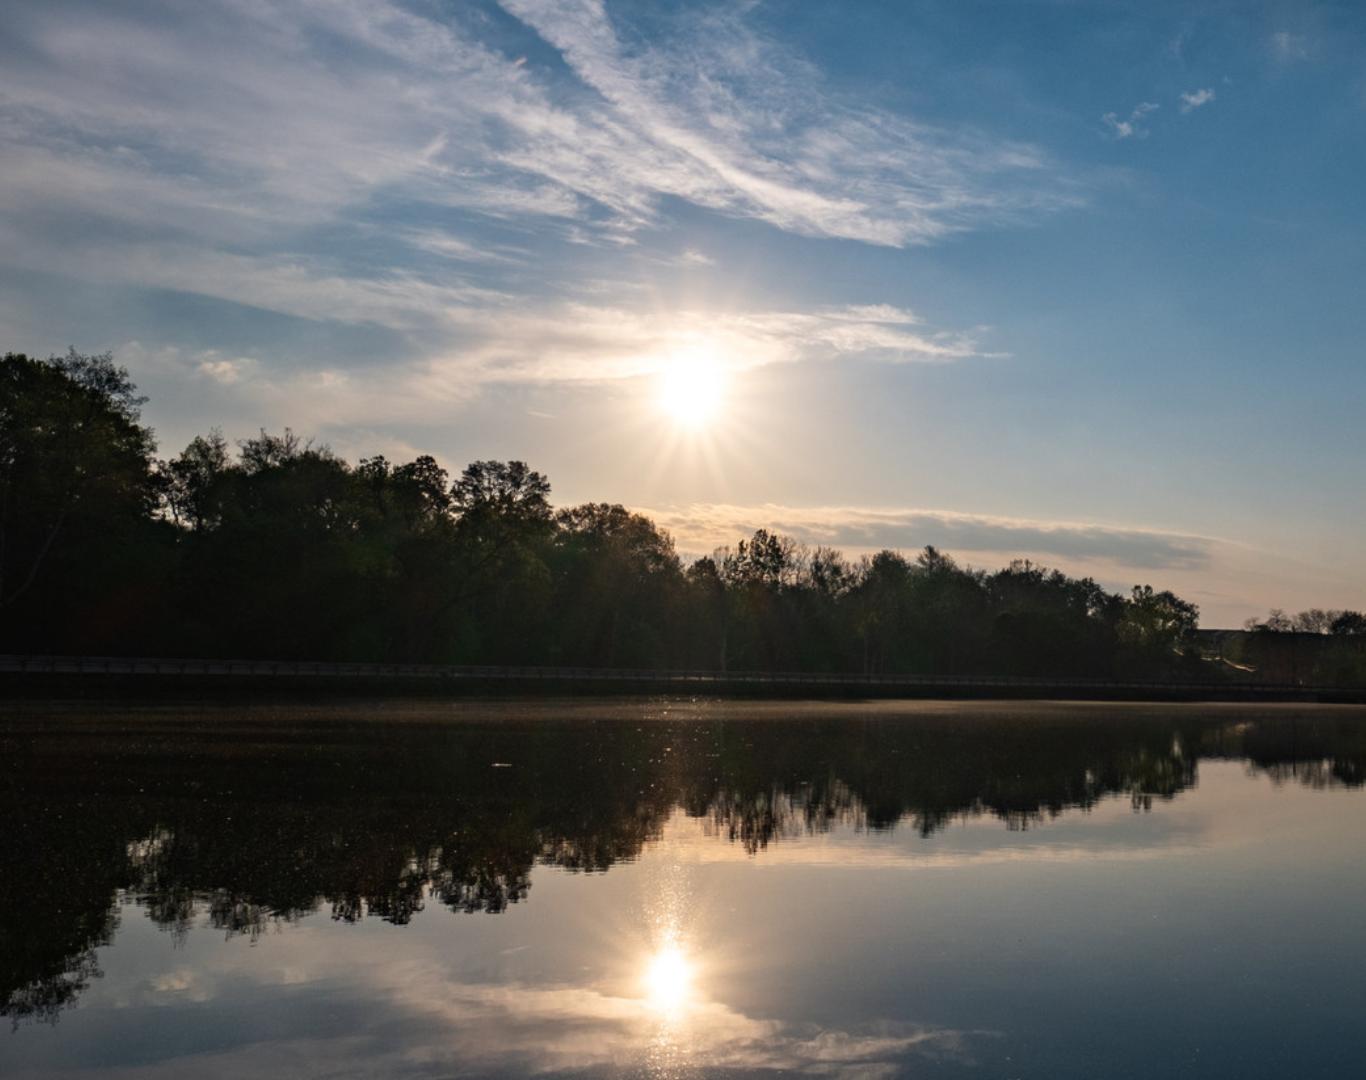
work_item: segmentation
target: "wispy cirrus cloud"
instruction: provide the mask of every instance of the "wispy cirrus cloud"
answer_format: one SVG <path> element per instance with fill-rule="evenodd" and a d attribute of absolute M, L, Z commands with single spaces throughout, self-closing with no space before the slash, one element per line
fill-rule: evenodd
<path fill-rule="evenodd" d="M 667 46 L 628 50 L 602 4 L 551 5 L 512 0 L 503 5 L 564 56 L 569 74 L 510 55 L 479 39 L 473 20 L 441 20 L 394 3 L 311 0 L 289 5 L 225 0 L 189 8 L 152 3 L 122 12 L 61 2 L 25 11 L 8 29 L 0 76 L 8 207 L 61 202 L 132 225 L 184 228 L 208 239 L 261 237 L 281 224 L 317 223 L 384 194 L 506 218 L 535 216 L 571 219 L 590 230 L 640 228 L 658 221 L 668 196 L 804 234 L 902 245 L 1071 202 L 1039 151 L 1026 144 L 938 130 L 869 106 L 846 103 L 824 88 L 818 71 L 750 30 L 741 13 L 697 17 Z"/>
<path fill-rule="evenodd" d="M 382 328 L 393 346 L 386 362 L 494 381 L 600 378 L 643 371 L 687 331 L 690 316 L 650 318 L 627 311 L 632 285 L 619 281 L 612 326 L 564 298 L 584 291 L 575 246 L 633 245 L 667 227 L 680 205 L 797 234 L 896 247 L 930 243 L 957 231 L 1024 220 L 1076 202 L 1078 193 L 1036 147 L 967 130 L 947 131 L 835 92 L 807 60 L 757 31 L 742 9 L 677 14 L 671 33 L 643 47 L 604 4 L 508 0 L 500 35 L 472 7 L 445 15 L 399 2 L 224 0 L 188 7 L 154 0 L 116 10 L 75 0 L 61 0 L 15 13 L 0 44 L 0 253 L 0 268 L 60 275 L 98 286 L 194 294 L 241 307 L 240 320 L 262 310 L 316 323 Z M 798 314 L 767 308 L 720 316 L 716 335 L 745 346 L 754 363 L 822 355 L 946 361 L 978 352 L 967 334 L 927 332 L 916 320 L 827 308 Z M 672 238 L 654 265 L 712 272 L 713 256 Z M 281 376 L 266 356 L 239 384 Z"/>
<path fill-rule="evenodd" d="M 616 31 L 605 5 L 595 0 L 552 3 L 545 0 L 502 0 L 502 6 L 557 48 L 619 137 L 639 148 L 631 159 L 646 166 L 645 187 L 742 216 L 753 216 L 789 231 L 897 246 L 933 240 L 949 232 L 1074 201 L 1064 189 L 1046 191 L 1029 180 L 1048 164 L 1039 151 L 1027 144 L 939 130 L 875 108 L 845 103 L 825 90 L 820 72 L 750 29 L 739 12 L 708 12 L 678 26 L 680 40 L 668 47 L 628 47 Z M 570 157 L 561 175 L 572 175 L 586 163 Z"/>

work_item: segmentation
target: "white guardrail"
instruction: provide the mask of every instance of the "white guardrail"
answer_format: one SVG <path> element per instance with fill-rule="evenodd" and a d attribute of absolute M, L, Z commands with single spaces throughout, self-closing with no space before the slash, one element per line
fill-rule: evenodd
<path fill-rule="evenodd" d="M 1213 683 L 1170 680 L 1154 681 L 1118 681 L 1098 679 L 976 675 L 948 676 L 745 671 L 727 672 L 696 669 L 627 669 L 617 668 L 349 663 L 72 656 L 38 656 L 0 655 L 0 674 L 174 676 L 217 676 L 303 678 L 412 679 L 479 681 L 579 681 L 711 685 L 762 684 L 829 686 L 885 686 L 961 688 L 974 687 L 1122 690 L 1165 690 L 1190 692 L 1295 693 L 1341 693 L 1354 688 L 1260 683 Z"/>

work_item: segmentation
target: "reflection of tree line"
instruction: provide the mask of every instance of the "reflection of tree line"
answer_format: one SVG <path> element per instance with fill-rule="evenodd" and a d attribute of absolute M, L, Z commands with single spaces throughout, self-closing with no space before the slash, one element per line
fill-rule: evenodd
<path fill-rule="evenodd" d="M 1206 732 L 1203 756 L 1245 760 L 1252 770 L 1265 775 L 1276 784 L 1294 783 L 1316 789 L 1355 788 L 1366 785 L 1366 728 L 1358 718 L 1347 717 L 1337 720 L 1300 718 L 1282 723 L 1234 724 Z"/>
<path fill-rule="evenodd" d="M 250 934 L 326 907 L 340 921 L 376 916 L 401 925 L 430 902 L 466 912 L 497 912 L 527 896 L 535 865 L 598 872 L 639 855 L 678 807 L 753 853 L 780 838 L 845 825 L 876 830 L 908 825 L 927 837 L 962 816 L 991 815 L 1018 829 L 1113 795 L 1128 796 L 1141 808 L 1191 786 L 1200 756 L 1243 757 L 1279 781 L 1359 785 L 1366 776 L 1366 737 L 1345 722 L 1317 721 L 1208 725 L 1189 719 L 1156 716 L 1141 720 L 1093 719 L 1087 723 L 971 718 L 798 720 L 781 722 L 509 723 L 439 727 L 404 724 L 392 729 L 324 722 L 277 735 L 269 724 L 216 732 L 204 724 L 77 725 L 4 737 L 5 874 L 0 879 L 0 962 L 7 1015 L 56 1016 L 97 974 L 93 951 L 113 935 L 121 889 L 161 927 L 180 933 L 201 917 L 228 934 Z"/>

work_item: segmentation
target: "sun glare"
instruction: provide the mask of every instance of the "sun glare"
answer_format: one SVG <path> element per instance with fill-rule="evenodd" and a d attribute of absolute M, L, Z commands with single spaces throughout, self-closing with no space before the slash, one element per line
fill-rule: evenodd
<path fill-rule="evenodd" d="M 700 429 L 711 423 L 717 416 L 724 396 L 725 384 L 724 372 L 714 357 L 700 351 L 688 351 L 673 358 L 669 366 L 662 374 L 660 388 L 660 405 L 679 425 L 693 429 Z"/>
<path fill-rule="evenodd" d="M 654 1008 L 663 1013 L 676 1012 L 689 998 L 692 978 L 692 967 L 677 945 L 671 943 L 666 945 L 651 957 L 644 975 L 644 983 L 647 999 Z"/>

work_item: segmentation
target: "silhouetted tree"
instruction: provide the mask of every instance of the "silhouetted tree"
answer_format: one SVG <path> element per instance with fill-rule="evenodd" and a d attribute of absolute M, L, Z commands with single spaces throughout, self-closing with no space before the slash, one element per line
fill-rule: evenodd
<path fill-rule="evenodd" d="M 468 465 L 452 487 L 451 498 L 460 519 L 462 532 L 495 542 L 519 532 L 535 533 L 547 531 L 552 521 L 552 511 L 549 503 L 550 485 L 544 476 L 521 462 L 480 461 Z"/>
<path fill-rule="evenodd" d="M 1244 625 L 1245 629 L 1255 632 L 1288 633 L 1294 630 L 1293 620 L 1282 609 L 1272 608 L 1266 621 L 1260 621 L 1253 617 L 1245 621 Z"/>
<path fill-rule="evenodd" d="M 466 467 L 451 489 L 452 504 L 457 517 L 457 535 L 463 581 L 459 596 L 462 614 L 461 652 L 482 662 L 532 663 L 545 657 L 546 620 L 552 596 L 552 578 L 544 557 L 555 528 L 548 479 L 522 462 L 477 461 Z"/>
<path fill-rule="evenodd" d="M 1118 628 L 1119 639 L 1139 661 L 1148 665 L 1160 664 L 1187 647 L 1198 624 L 1198 608 L 1167 591 L 1158 592 L 1148 585 L 1134 587 L 1126 603 Z"/>
<path fill-rule="evenodd" d="M 903 651 L 906 643 L 911 593 L 912 567 L 900 553 L 884 550 L 864 561 L 860 569 L 859 579 L 852 592 L 853 629 L 862 646 L 862 669 L 866 674 L 909 671 L 908 658 Z"/>
<path fill-rule="evenodd" d="M 1250 618 L 1244 622 L 1244 628 L 1252 632 L 1291 633 L 1349 636 L 1366 633 L 1366 616 L 1359 612 L 1348 610 L 1337 610 L 1309 609 L 1290 616 L 1281 609 L 1272 608 L 1266 620 Z"/>
<path fill-rule="evenodd" d="M 1329 629 L 1333 635 L 1349 636 L 1366 635 L 1366 615 L 1358 611 L 1344 611 L 1336 612 Z"/>
<path fill-rule="evenodd" d="M 685 572 L 689 647 L 687 667 L 709 668 L 722 671 L 728 671 L 729 609 L 726 584 L 713 557 L 702 557 L 694 562 Z"/>
<path fill-rule="evenodd" d="M 648 519 L 614 504 L 592 503 L 562 510 L 556 516 L 552 561 L 555 581 L 559 655 L 572 664 L 643 666 L 677 663 L 683 650 L 676 630 L 663 615 L 679 606 L 679 593 L 683 584 L 682 569 L 671 537 Z"/>
<path fill-rule="evenodd" d="M 171 537 L 154 517 L 161 488 L 153 457 L 155 445 L 151 429 L 140 424 L 140 398 L 125 370 L 116 366 L 109 354 L 86 356 L 74 351 L 43 361 L 10 352 L 0 363 L 0 621 L 0 638 L 7 649 L 107 648 L 116 641 L 137 641 L 137 622 L 160 615 L 161 579 L 169 560 L 163 546 Z"/>
<path fill-rule="evenodd" d="M 206 436 L 196 436 L 181 454 L 164 466 L 166 504 L 177 524 L 190 531 L 203 531 L 221 523 L 221 500 L 223 496 L 223 482 L 230 469 L 229 450 L 221 431 L 215 428 Z"/>

